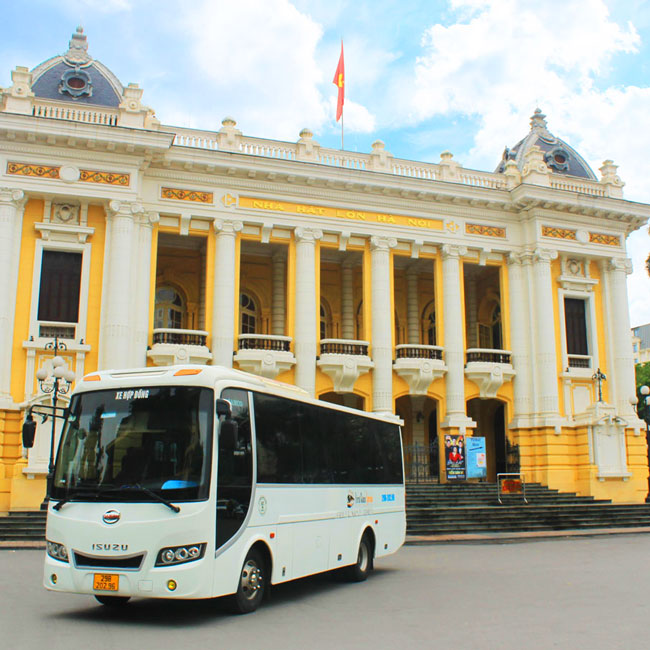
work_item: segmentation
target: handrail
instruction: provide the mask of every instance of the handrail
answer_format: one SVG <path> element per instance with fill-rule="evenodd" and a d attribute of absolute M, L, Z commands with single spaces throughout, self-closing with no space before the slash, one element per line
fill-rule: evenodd
<path fill-rule="evenodd" d="M 395 346 L 396 354 L 396 359 L 404 359 L 408 358 L 415 359 L 421 359 L 442 360 L 443 356 L 443 348 L 439 346 L 435 346 L 418 344 L 401 344 Z"/>
<path fill-rule="evenodd" d="M 466 351 L 467 363 L 474 362 L 494 363 L 511 364 L 511 351 L 498 349 L 472 348 L 468 348 Z"/>

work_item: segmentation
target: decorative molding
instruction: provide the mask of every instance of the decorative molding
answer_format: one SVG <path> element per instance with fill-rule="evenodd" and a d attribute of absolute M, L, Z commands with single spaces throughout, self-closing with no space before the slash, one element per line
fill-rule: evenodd
<path fill-rule="evenodd" d="M 577 240 L 577 230 L 542 225 L 542 236 L 568 240 Z"/>
<path fill-rule="evenodd" d="M 130 186 L 130 174 L 126 173 L 116 173 L 103 171 L 87 170 L 81 169 L 79 179 L 81 182 L 85 182 L 123 186 Z"/>
<path fill-rule="evenodd" d="M 213 192 L 205 192 L 197 190 L 193 190 L 176 188 L 161 187 L 161 198 L 165 199 L 169 199 L 204 203 L 213 203 Z"/>
<path fill-rule="evenodd" d="M 7 162 L 7 174 L 27 176 L 33 177 L 58 179 L 60 176 L 60 166 L 52 166 L 32 164 L 29 163 Z"/>
<path fill-rule="evenodd" d="M 621 241 L 619 235 L 611 235 L 603 233 L 599 233 L 589 232 L 589 239 L 590 243 L 604 244 L 610 246 L 617 246 L 617 247 L 621 245 Z"/>
<path fill-rule="evenodd" d="M 491 237 L 506 238 L 506 229 L 503 227 L 492 226 L 470 223 L 465 223 L 465 230 L 466 234 L 472 234 Z"/>

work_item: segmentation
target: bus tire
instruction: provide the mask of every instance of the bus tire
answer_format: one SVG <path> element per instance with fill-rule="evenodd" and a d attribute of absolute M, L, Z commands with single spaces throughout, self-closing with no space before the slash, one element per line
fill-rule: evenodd
<path fill-rule="evenodd" d="M 105 606 L 112 607 L 120 607 L 125 605 L 130 600 L 130 596 L 118 596 L 98 595 L 94 595 L 95 599 L 101 604 Z"/>
<path fill-rule="evenodd" d="M 356 563 L 345 568 L 345 577 L 352 582 L 360 582 L 365 581 L 369 574 L 372 567 L 373 553 L 373 548 L 369 533 L 364 533 L 360 543 Z"/>
<path fill-rule="evenodd" d="M 237 591 L 230 598 L 230 609 L 237 614 L 244 614 L 252 612 L 256 610 L 262 602 L 266 588 L 267 578 L 267 568 L 265 559 L 259 551 L 255 548 L 251 548 L 246 557 L 241 570 Z"/>

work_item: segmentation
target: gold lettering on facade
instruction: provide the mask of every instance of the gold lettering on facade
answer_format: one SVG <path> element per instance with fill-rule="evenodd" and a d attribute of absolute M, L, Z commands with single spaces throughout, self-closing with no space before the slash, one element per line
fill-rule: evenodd
<path fill-rule="evenodd" d="M 262 210 L 277 211 L 302 215 L 315 216 L 378 223 L 399 225 L 403 226 L 439 230 L 443 230 L 443 221 L 439 219 L 416 218 L 408 216 L 349 209 L 289 202 L 285 201 L 273 201 L 251 197 L 239 197 L 239 203 L 238 207 Z"/>

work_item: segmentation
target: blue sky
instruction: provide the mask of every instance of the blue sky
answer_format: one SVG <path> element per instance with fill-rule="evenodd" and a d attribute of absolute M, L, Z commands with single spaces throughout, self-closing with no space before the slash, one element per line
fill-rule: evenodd
<path fill-rule="evenodd" d="M 447 149 L 467 168 L 494 170 L 505 145 L 512 146 L 528 132 L 530 114 L 538 104 L 546 114 L 550 130 L 574 146 L 597 171 L 604 159 L 613 158 L 626 185 L 625 198 L 650 203 L 650 130 L 645 125 L 650 114 L 650 3 L 645 0 L 400 0 L 58 0 L 26 0 L 20 3 L 1 2 L 6 29 L 0 42 L 0 86 L 10 86 L 10 71 L 18 64 L 32 68 L 49 57 L 64 52 L 77 24 L 84 26 L 91 55 L 109 67 L 123 83 L 135 82 L 144 88 L 144 102 L 152 107 L 163 123 L 205 129 L 218 129 L 224 116 L 233 116 L 245 135 L 296 141 L 301 128 L 309 126 L 322 146 L 340 147 L 340 127 L 334 120 L 336 89 L 331 83 L 343 38 L 346 64 L 345 149 L 369 152 L 373 141 L 380 138 L 395 157 L 436 162 Z M 628 252 L 636 268 L 629 281 L 632 326 L 650 322 L 650 281 L 642 267 L 650 245 L 646 227 L 628 238 Z"/>

